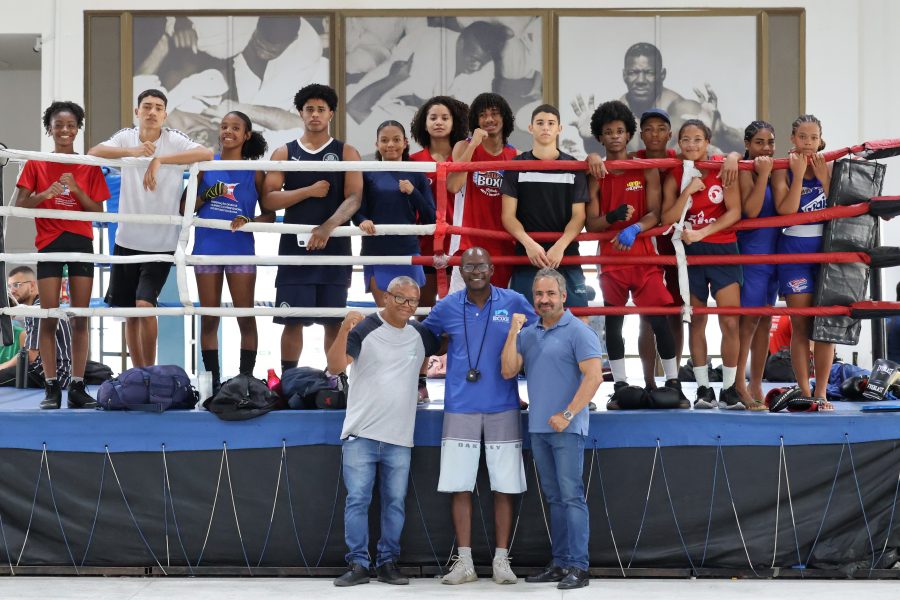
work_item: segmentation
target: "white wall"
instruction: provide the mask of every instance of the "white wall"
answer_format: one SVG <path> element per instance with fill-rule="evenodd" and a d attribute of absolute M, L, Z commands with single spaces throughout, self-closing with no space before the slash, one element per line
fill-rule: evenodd
<path fill-rule="evenodd" d="M 763 8 L 794 7 L 806 9 L 806 109 L 819 117 L 825 124 L 824 135 L 831 148 L 849 145 L 868 139 L 900 137 L 900 67 L 895 60 L 900 54 L 900 38 L 896 34 L 896 24 L 900 22 L 900 2 L 889 0 L 798 0 L 790 2 L 743 0 L 695 0 L 692 5 L 699 8 Z M 132 0 L 32 0 L 26 3 L 17 3 L 15 11 L 6 11 L 0 25 L 0 32 L 39 31 L 44 37 L 41 85 L 41 107 L 60 97 L 83 102 L 84 55 L 84 10 L 138 10 L 150 8 L 146 3 Z M 193 0 L 189 8 L 199 10 L 260 9 L 302 9 L 316 10 L 390 8 L 420 9 L 428 7 L 415 0 L 309 0 L 301 4 L 291 0 L 260 0 L 253 2 L 230 0 Z M 648 2 L 637 0 L 571 0 L 549 4 L 544 0 L 496 0 L 487 4 L 482 0 L 456 0 L 454 7 L 462 9 L 484 9 L 487 5 L 499 9 L 546 8 L 648 8 Z M 891 159 L 885 194 L 900 194 L 900 159 Z M 897 245 L 900 238 L 900 218 L 884 227 L 883 240 L 886 245 Z M 185 9 L 186 3 L 178 0 L 156 0 L 151 9 L 160 11 Z M 886 298 L 893 299 L 893 289 L 900 277 L 900 269 L 885 271 Z M 653 9 L 684 9 L 684 0 L 655 0 Z M 4 121 L 22 118 L 4 110 Z M 861 352 L 869 347 L 867 336 L 860 343 Z M 446 4 L 435 4 L 434 8 L 446 9 Z"/>

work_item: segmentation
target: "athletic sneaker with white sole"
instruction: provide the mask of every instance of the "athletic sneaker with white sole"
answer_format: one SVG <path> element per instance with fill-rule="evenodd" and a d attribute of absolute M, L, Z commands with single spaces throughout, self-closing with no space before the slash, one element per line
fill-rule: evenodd
<path fill-rule="evenodd" d="M 495 556 L 492 562 L 493 574 L 493 581 L 498 584 L 515 584 L 518 580 L 515 574 L 511 571 L 510 558 L 507 554 L 507 556 Z"/>
<path fill-rule="evenodd" d="M 453 556 L 452 559 L 454 561 L 449 572 L 441 578 L 441 584 L 456 585 L 477 581 L 478 578 L 475 572 L 473 563 L 465 561 L 460 556 Z"/>

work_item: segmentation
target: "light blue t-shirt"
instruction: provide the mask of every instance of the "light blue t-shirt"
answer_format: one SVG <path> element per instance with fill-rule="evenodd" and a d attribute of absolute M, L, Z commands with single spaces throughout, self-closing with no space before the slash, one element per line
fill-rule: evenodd
<path fill-rule="evenodd" d="M 517 338 L 517 350 L 523 357 L 528 389 L 529 405 L 529 433 L 555 433 L 548 423 L 551 416 L 565 410 L 579 388 L 582 378 L 579 363 L 585 360 L 601 357 L 601 349 L 598 336 L 593 330 L 566 310 L 558 322 L 548 329 L 544 329 L 539 319 L 534 325 L 524 327 Z M 587 435 L 589 428 L 588 407 L 575 415 L 565 432 Z"/>
<path fill-rule="evenodd" d="M 458 413 L 496 413 L 519 408 L 517 379 L 503 379 L 500 370 L 500 358 L 509 330 L 512 315 L 516 313 L 526 314 L 526 323 L 533 323 L 537 318 L 533 308 L 521 294 L 511 290 L 492 286 L 490 300 L 481 308 L 467 299 L 467 290 L 460 290 L 439 301 L 423 323 L 436 337 L 447 333 L 449 338 L 444 405 L 445 412 Z M 481 378 L 475 382 L 467 381 L 466 376 L 470 368 L 477 368 Z"/>

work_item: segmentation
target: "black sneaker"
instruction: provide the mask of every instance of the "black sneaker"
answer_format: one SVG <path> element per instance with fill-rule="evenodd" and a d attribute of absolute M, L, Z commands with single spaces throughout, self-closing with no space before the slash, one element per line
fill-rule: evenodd
<path fill-rule="evenodd" d="M 691 403 L 683 393 L 681 386 L 681 382 L 677 379 L 670 379 L 665 381 L 664 387 L 670 388 L 678 391 L 679 397 L 679 403 L 678 408 L 683 408 L 688 409 L 691 407 Z"/>
<path fill-rule="evenodd" d="M 361 584 L 366 584 L 370 582 L 370 575 L 368 569 L 358 564 L 350 564 L 350 567 L 348 571 L 333 581 L 333 584 L 338 587 L 346 587 L 355 586 Z"/>
<path fill-rule="evenodd" d="M 571 567 L 568 571 L 565 577 L 558 583 L 557 588 L 563 590 L 572 589 L 576 589 L 588 586 L 590 578 L 587 570 Z"/>
<path fill-rule="evenodd" d="M 73 381 L 68 385 L 67 403 L 67 407 L 71 409 L 92 409 L 98 406 L 97 401 L 87 393 L 84 382 L 80 381 L 77 382 Z"/>
<path fill-rule="evenodd" d="M 62 393 L 61 387 L 58 380 L 54 380 L 45 381 L 45 396 L 40 405 L 40 409 L 58 409 L 61 407 Z"/>
<path fill-rule="evenodd" d="M 720 409 L 735 410 L 745 410 L 746 407 L 734 385 L 720 391 L 718 405 Z"/>
<path fill-rule="evenodd" d="M 717 407 L 717 403 L 715 393 L 713 389 L 707 386 L 699 386 L 697 389 L 696 399 L 693 406 L 694 409 L 711 409 Z"/>
<path fill-rule="evenodd" d="M 393 561 L 389 561 L 377 567 L 376 566 L 377 580 L 381 582 L 396 585 L 408 585 L 409 581 L 407 577 L 402 576 L 401 572 Z"/>
<path fill-rule="evenodd" d="M 619 410 L 620 408 L 616 400 L 614 400 L 615 395 L 618 390 L 627 386 L 627 382 L 623 381 L 619 381 L 614 383 L 614 391 L 606 405 L 606 410 Z"/>

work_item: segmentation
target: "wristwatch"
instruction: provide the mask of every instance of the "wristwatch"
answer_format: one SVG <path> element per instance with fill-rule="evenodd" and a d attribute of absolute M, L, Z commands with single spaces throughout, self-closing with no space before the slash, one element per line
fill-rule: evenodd
<path fill-rule="evenodd" d="M 567 409 L 562 412 L 563 417 L 568 421 L 572 420 L 574 416 L 572 412 Z"/>

